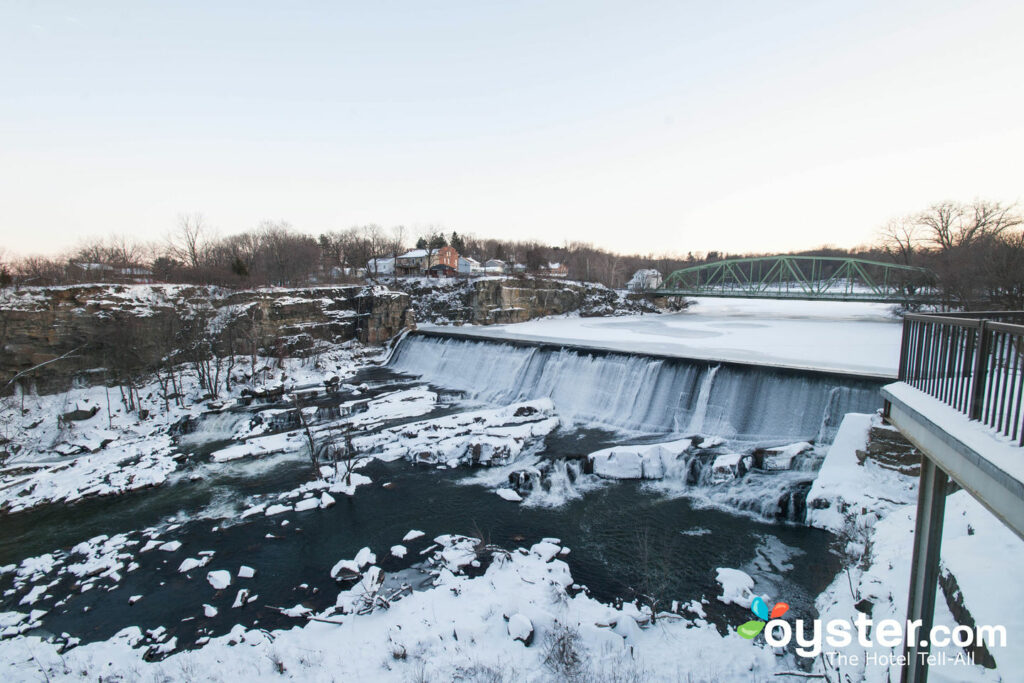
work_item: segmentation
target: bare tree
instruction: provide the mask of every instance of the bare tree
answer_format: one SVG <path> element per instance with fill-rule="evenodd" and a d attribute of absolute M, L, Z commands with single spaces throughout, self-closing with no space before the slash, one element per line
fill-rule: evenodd
<path fill-rule="evenodd" d="M 210 238 L 210 231 L 201 213 L 179 214 L 177 227 L 168 240 L 171 254 L 194 269 L 199 268 L 206 243 Z"/>
<path fill-rule="evenodd" d="M 900 218 L 891 220 L 879 230 L 879 240 L 884 251 L 896 262 L 903 265 L 912 265 L 916 255 L 921 246 L 921 224 L 909 218 Z"/>

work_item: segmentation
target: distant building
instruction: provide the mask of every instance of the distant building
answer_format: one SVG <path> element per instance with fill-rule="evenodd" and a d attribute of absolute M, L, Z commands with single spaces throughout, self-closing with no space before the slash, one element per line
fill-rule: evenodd
<path fill-rule="evenodd" d="M 459 256 L 458 261 L 458 275 L 469 276 L 477 275 L 483 272 L 483 267 L 479 261 L 467 256 Z"/>
<path fill-rule="evenodd" d="M 635 272 L 631 279 L 627 283 L 627 289 L 634 291 L 643 291 L 656 289 L 662 285 L 662 275 L 657 269 L 642 269 Z"/>
<path fill-rule="evenodd" d="M 393 275 L 395 272 L 395 257 L 385 257 L 381 258 L 372 259 L 367 263 L 366 272 L 369 276 L 379 275 Z"/>
<path fill-rule="evenodd" d="M 398 275 L 422 275 L 425 269 L 425 263 L 427 256 L 427 251 L 423 249 L 414 249 L 398 256 L 395 265 L 395 270 Z"/>
<path fill-rule="evenodd" d="M 507 265 L 504 261 L 497 259 L 489 259 L 484 264 L 484 272 L 488 274 L 500 274 L 506 272 Z"/>
<path fill-rule="evenodd" d="M 398 275 L 421 275 L 452 276 L 458 271 L 459 261 L 459 254 L 455 249 L 449 246 L 445 246 L 430 252 L 424 249 L 415 249 L 398 256 L 395 266 L 395 270 Z"/>
<path fill-rule="evenodd" d="M 442 276 L 452 276 L 457 272 L 459 263 L 459 254 L 452 246 L 444 246 L 432 253 L 429 258 L 430 262 L 427 269 L 430 274 Z"/>

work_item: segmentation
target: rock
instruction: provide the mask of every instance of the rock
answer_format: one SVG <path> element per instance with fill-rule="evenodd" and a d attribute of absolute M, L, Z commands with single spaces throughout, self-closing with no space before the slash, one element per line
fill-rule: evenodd
<path fill-rule="evenodd" d="M 532 643 L 534 631 L 532 623 L 529 618 L 521 613 L 516 613 L 509 617 L 507 626 L 509 635 L 514 639 L 523 642 L 527 647 Z"/>
<path fill-rule="evenodd" d="M 415 325 L 409 295 L 382 287 L 340 286 L 310 288 L 227 290 L 212 286 L 88 284 L 57 288 L 25 287 L 0 296 L 0 313 L 5 325 L 4 353 L 0 355 L 0 380 L 6 381 L 19 372 L 74 351 L 72 355 L 47 367 L 46 373 L 33 373 L 29 380 L 42 392 L 63 390 L 73 377 L 98 382 L 104 375 L 88 371 L 105 366 L 109 344 L 98 344 L 102 340 L 131 345 L 131 353 L 120 356 L 129 370 L 147 370 L 166 355 L 173 340 L 165 334 L 182 314 L 197 312 L 202 319 L 218 321 L 214 343 L 226 343 L 226 337 L 254 339 L 266 355 L 275 354 L 279 344 L 288 355 L 309 354 L 318 341 L 339 342 L 354 339 L 376 345 Z M 72 410 L 67 419 L 82 419 L 82 414 Z"/>

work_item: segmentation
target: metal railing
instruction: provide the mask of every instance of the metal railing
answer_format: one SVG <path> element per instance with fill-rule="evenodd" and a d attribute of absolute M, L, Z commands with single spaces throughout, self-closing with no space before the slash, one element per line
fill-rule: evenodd
<path fill-rule="evenodd" d="M 971 418 L 979 421 L 1024 446 L 1024 420 L 1021 412 L 1024 393 L 1024 325 L 1009 322 L 1024 322 L 1024 311 L 940 315 L 908 314 L 904 317 L 899 373 L 899 379 L 936 398 Z"/>

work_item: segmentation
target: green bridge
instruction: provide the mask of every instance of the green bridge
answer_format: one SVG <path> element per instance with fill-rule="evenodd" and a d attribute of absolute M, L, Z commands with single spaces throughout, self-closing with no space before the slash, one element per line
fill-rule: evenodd
<path fill-rule="evenodd" d="M 895 303 L 926 303 L 935 301 L 934 276 L 928 269 L 852 258 L 787 255 L 723 260 L 677 270 L 668 275 L 660 286 L 645 291 L 658 295 L 748 298 L 859 301 Z"/>

